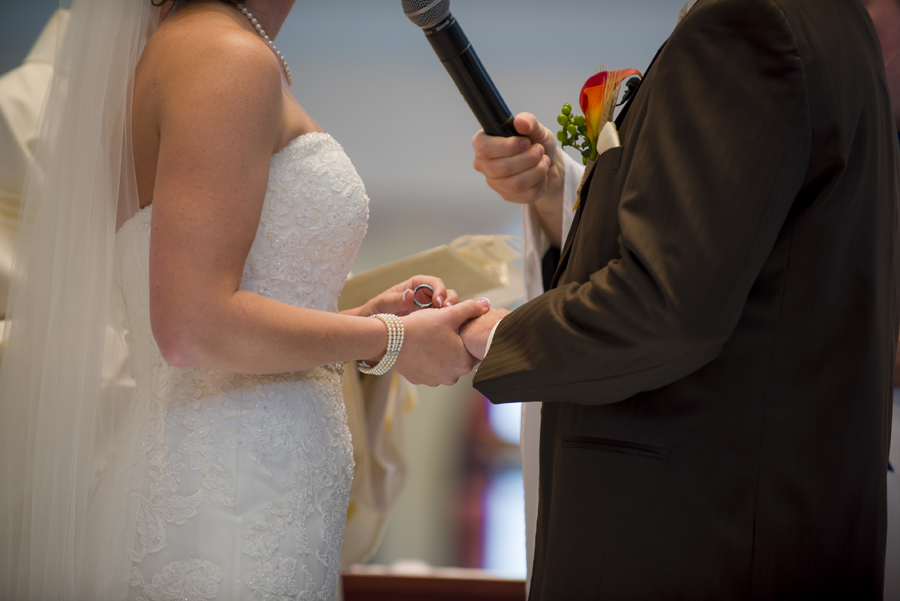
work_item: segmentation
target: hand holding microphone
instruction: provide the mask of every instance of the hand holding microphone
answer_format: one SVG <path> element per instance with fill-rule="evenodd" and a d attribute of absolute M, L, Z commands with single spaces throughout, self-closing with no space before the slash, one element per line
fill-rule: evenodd
<path fill-rule="evenodd" d="M 506 201 L 522 204 L 530 204 L 546 196 L 561 195 L 564 170 L 561 153 L 554 133 L 544 126 L 530 113 L 520 113 L 513 122 L 518 135 L 514 138 L 502 138 L 489 136 L 479 130 L 472 139 L 472 145 L 475 151 L 474 168 L 485 176 L 487 184 Z"/>
<path fill-rule="evenodd" d="M 527 112 L 513 117 L 449 8 L 450 0 L 402 0 L 405 15 L 423 30 L 428 40 L 483 128 L 472 139 L 476 154 L 474 168 L 485 175 L 488 185 L 507 201 L 533 205 L 543 226 L 549 231 L 561 232 L 562 197 L 565 169 L 555 135 Z M 559 244 L 560 233 L 550 236 L 555 244 Z"/>
<path fill-rule="evenodd" d="M 507 137 L 518 135 L 513 125 L 514 118 L 489 76 L 459 24 L 449 11 L 450 0 L 402 0 L 404 12 L 411 21 L 422 28 L 428 40 L 487 135 Z"/>

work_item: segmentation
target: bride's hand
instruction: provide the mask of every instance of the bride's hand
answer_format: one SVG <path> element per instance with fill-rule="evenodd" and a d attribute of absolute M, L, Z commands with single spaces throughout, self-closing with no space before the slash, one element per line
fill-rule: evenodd
<path fill-rule="evenodd" d="M 461 376 L 468 374 L 479 362 L 469 354 L 459 334 L 460 327 L 470 320 L 481 316 L 489 311 L 490 302 L 484 299 L 480 301 L 470 300 L 452 306 L 440 311 L 421 311 L 403 318 L 405 332 L 404 342 L 393 369 L 414 384 L 424 384 L 430 386 L 455 384 Z"/>
<path fill-rule="evenodd" d="M 388 313 L 403 316 L 419 310 L 414 301 L 414 291 L 417 286 L 427 285 L 434 289 L 433 293 L 427 289 L 421 289 L 415 297 L 423 304 L 431 302 L 434 308 L 442 308 L 449 303 L 455 305 L 459 300 L 456 292 L 451 289 L 447 290 L 445 283 L 439 278 L 428 276 L 418 275 L 396 285 L 375 297 L 362 306 L 347 312 L 365 317 L 381 313 Z"/>

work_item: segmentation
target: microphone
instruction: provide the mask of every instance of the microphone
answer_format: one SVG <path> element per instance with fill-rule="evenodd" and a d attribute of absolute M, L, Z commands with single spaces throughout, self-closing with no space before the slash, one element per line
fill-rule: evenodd
<path fill-rule="evenodd" d="M 402 0 L 403 10 L 407 17 L 424 31 L 426 37 L 485 132 L 492 136 L 510 137 L 519 135 L 513 126 L 514 118 L 481 62 L 459 24 L 449 11 L 450 0 Z"/>

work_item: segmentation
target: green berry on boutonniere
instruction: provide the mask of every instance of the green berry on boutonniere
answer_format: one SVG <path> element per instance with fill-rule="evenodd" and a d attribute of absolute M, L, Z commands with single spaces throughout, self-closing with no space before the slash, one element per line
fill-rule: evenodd
<path fill-rule="evenodd" d="M 579 151 L 583 157 L 590 155 L 590 142 L 587 137 L 587 130 L 585 126 L 585 118 L 581 115 L 572 115 L 572 108 L 570 104 L 564 104 L 561 110 L 561 114 L 557 117 L 557 121 L 562 128 L 557 133 L 557 137 L 563 147 L 570 146 Z"/>

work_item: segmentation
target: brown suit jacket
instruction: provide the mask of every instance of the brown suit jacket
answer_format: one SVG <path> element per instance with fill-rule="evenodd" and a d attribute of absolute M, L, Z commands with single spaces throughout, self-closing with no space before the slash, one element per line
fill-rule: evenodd
<path fill-rule="evenodd" d="M 531 599 L 876 599 L 881 598 L 886 515 L 885 496 L 892 364 L 898 327 L 898 149 L 878 40 L 866 13 L 857 0 L 702 0 L 678 26 L 646 77 L 620 127 L 622 146 L 599 156 L 562 255 L 556 287 L 503 319 L 474 383 L 493 403 L 543 401 L 540 507 Z"/>

